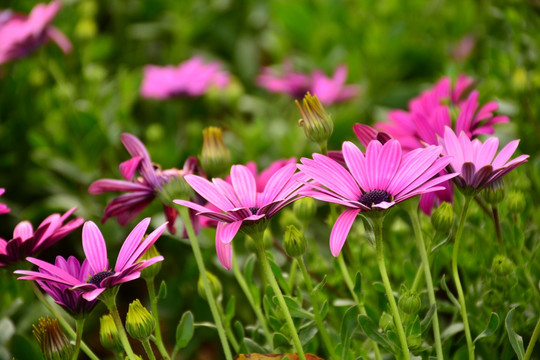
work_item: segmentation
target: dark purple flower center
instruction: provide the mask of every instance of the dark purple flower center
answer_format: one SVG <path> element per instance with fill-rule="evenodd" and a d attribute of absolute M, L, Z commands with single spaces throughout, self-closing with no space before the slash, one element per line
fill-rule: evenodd
<path fill-rule="evenodd" d="M 256 215 L 258 211 L 261 208 L 257 207 L 250 207 L 249 210 L 251 211 L 252 215 Z"/>
<path fill-rule="evenodd" d="M 388 202 L 392 201 L 392 195 L 387 192 L 383 190 L 373 190 L 371 191 L 363 194 L 361 198 L 360 197 L 359 202 L 369 207 L 373 205 L 378 204 L 384 201 L 384 202 Z"/>
<path fill-rule="evenodd" d="M 99 287 L 102 280 L 103 280 L 106 278 L 115 274 L 115 272 L 111 271 L 104 271 L 97 273 L 90 278 L 87 282 L 95 285 Z"/>

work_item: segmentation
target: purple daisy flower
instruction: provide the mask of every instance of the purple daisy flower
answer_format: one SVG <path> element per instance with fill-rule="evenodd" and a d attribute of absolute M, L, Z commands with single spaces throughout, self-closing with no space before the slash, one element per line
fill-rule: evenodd
<path fill-rule="evenodd" d="M 143 254 L 150 248 L 161 235 L 166 227 L 166 223 L 162 225 L 145 237 L 146 231 L 150 223 L 150 218 L 145 218 L 131 232 L 126 239 L 120 250 L 114 269 L 109 266 L 105 241 L 98 227 L 92 221 L 88 221 L 84 224 L 82 238 L 83 248 L 88 266 L 84 262 L 80 269 L 85 271 L 85 265 L 91 269 L 86 273 L 87 279 L 74 276 L 73 271 L 67 271 L 63 266 L 53 265 L 38 259 L 29 257 L 28 261 L 39 267 L 39 272 L 33 271 L 18 270 L 14 273 L 26 275 L 18 279 L 33 280 L 58 283 L 68 286 L 70 290 L 82 293 L 82 297 L 89 301 L 95 300 L 102 292 L 119 284 L 139 278 L 141 270 L 164 259 L 161 255 L 147 260 L 138 261 Z"/>
<path fill-rule="evenodd" d="M 3 204 L 0 203 L 0 215 L 3 214 L 9 213 L 10 211 L 10 210 L 7 205 Z M 4 194 L 5 190 L 4 188 L 0 188 L 0 196 Z"/>
<path fill-rule="evenodd" d="M 302 185 L 299 181 L 304 178 L 303 174 L 296 173 L 296 164 L 288 164 L 277 171 L 270 177 L 262 192 L 257 191 L 257 184 L 254 176 L 248 167 L 241 165 L 232 165 L 230 178 L 231 184 L 222 179 L 214 178 L 211 182 L 199 176 L 193 175 L 188 175 L 184 178 L 192 188 L 210 203 L 219 210 L 213 211 L 193 202 L 181 200 L 174 200 L 175 203 L 185 206 L 197 211 L 199 215 L 218 221 L 215 244 L 218 257 L 223 266 L 230 270 L 232 266 L 232 240 L 243 225 L 253 224 L 270 218 L 283 208 L 297 199 L 299 190 Z"/>
<path fill-rule="evenodd" d="M 13 239 L 7 240 L 0 238 L 0 267 L 9 265 L 25 259 L 26 257 L 39 252 L 48 248 L 83 224 L 84 220 L 79 217 L 75 218 L 64 224 L 67 219 L 77 208 L 73 208 L 62 215 L 56 213 L 49 216 L 41 223 L 34 232 L 31 222 L 26 221 L 20 222 L 15 228 L 13 234 Z"/>
<path fill-rule="evenodd" d="M 436 175 L 448 165 L 451 160 L 447 157 L 440 157 L 442 149 L 440 146 L 430 146 L 403 154 L 399 141 L 391 139 L 383 145 L 377 140 L 371 141 L 367 147 L 365 155 L 351 142 L 345 141 L 342 147 L 345 167 L 329 157 L 319 154 L 313 154 L 313 159 L 302 158 L 299 167 L 300 171 L 315 181 L 307 183 L 300 194 L 324 201 L 342 205 L 348 208 L 337 219 L 330 236 L 330 248 L 333 255 L 338 256 L 355 219 L 360 212 L 381 211 L 414 196 L 443 189 L 439 184 L 458 175 L 456 174 Z"/>
<path fill-rule="evenodd" d="M 474 191 L 480 190 L 509 172 L 527 161 L 529 155 L 521 155 L 511 161 L 510 159 L 518 147 L 519 140 L 514 140 L 509 143 L 495 156 L 500 140 L 496 137 L 490 137 L 483 143 L 477 139 L 472 140 L 462 131 L 459 137 L 449 127 L 445 127 L 444 138 L 440 140 L 443 150 L 443 154 L 448 155 L 452 158 L 447 168 L 449 172 L 456 172 L 460 175 L 452 180 L 459 186 L 464 189 L 470 189 Z"/>

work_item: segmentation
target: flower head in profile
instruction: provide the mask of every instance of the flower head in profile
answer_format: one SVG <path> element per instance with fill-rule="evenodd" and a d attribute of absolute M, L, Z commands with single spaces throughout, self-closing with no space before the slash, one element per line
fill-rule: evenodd
<path fill-rule="evenodd" d="M 0 215 L 5 214 L 10 212 L 10 210 L 7 205 L 0 203 Z M 4 194 L 5 190 L 4 188 L 0 188 L 0 196 Z"/>
<path fill-rule="evenodd" d="M 231 269 L 232 263 L 232 250 L 231 241 L 242 227 L 261 223 L 270 218 L 283 208 L 298 198 L 298 192 L 302 185 L 299 181 L 304 176 L 296 171 L 296 164 L 287 164 L 277 171 L 269 178 L 262 192 L 258 191 L 255 177 L 248 167 L 241 165 L 233 165 L 231 169 L 231 183 L 219 178 L 215 178 L 210 181 L 195 175 L 186 175 L 185 179 L 193 189 L 210 203 L 216 207 L 216 212 L 193 202 L 181 200 L 175 200 L 176 203 L 190 208 L 197 211 L 199 215 L 218 221 L 216 236 L 216 248 L 218 257 L 224 268 Z"/>
<path fill-rule="evenodd" d="M 282 74 L 269 67 L 264 67 L 261 73 L 256 80 L 258 85 L 273 93 L 281 93 L 286 94 L 296 99 L 301 99 L 311 88 L 312 81 L 309 75 L 296 72 L 293 71 L 292 63 L 289 61 L 285 61 L 282 66 L 283 70 Z"/>
<path fill-rule="evenodd" d="M 443 147 L 443 154 L 449 155 L 451 159 L 448 168 L 448 172 L 456 172 L 460 175 L 452 180 L 461 188 L 467 190 L 476 191 L 481 189 L 498 180 L 506 174 L 527 161 L 529 155 L 521 155 L 510 161 L 510 159 L 516 150 L 520 140 L 513 140 L 508 144 L 496 155 L 498 149 L 499 141 L 498 137 L 490 137 L 483 143 L 477 139 L 472 140 L 462 131 L 458 138 L 450 127 L 445 127 L 444 138 L 440 139 L 441 144 Z"/>
<path fill-rule="evenodd" d="M 333 255 L 338 256 L 349 232 L 355 218 L 361 211 L 374 214 L 412 197 L 442 189 L 440 183 L 453 177 L 458 174 L 436 175 L 451 162 L 448 157 L 440 157 L 442 148 L 438 146 L 430 146 L 403 154 L 400 143 L 393 139 L 388 141 L 383 145 L 375 139 L 369 143 L 365 154 L 351 142 L 344 142 L 342 148 L 344 160 L 346 167 L 326 156 L 319 154 L 313 154 L 313 159 L 302 158 L 299 168 L 312 181 L 307 183 L 304 189 L 300 191 L 301 195 L 312 197 L 319 200 L 339 204 L 348 208 L 338 218 L 332 230 L 330 237 L 330 248 Z"/>
<path fill-rule="evenodd" d="M 0 12 L 0 49 L 0 64 L 25 57 L 37 48 L 52 39 L 65 53 L 69 53 L 72 48 L 70 41 L 56 28 L 50 25 L 62 5 L 61 1 L 53 1 L 48 4 L 39 4 L 34 7 L 29 15 L 20 14 L 14 13 L 10 10 L 5 10 Z"/>
<path fill-rule="evenodd" d="M 26 258 L 26 257 L 37 253 L 48 248 L 66 236 L 81 225 L 85 221 L 81 218 L 75 218 L 64 224 L 65 221 L 72 215 L 76 208 L 73 208 L 62 215 L 58 214 L 53 214 L 47 217 L 38 227 L 34 232 L 31 222 L 26 221 L 20 222 L 15 228 L 13 234 L 13 239 L 7 240 L 0 238 L 0 267 L 16 263 Z"/>
<path fill-rule="evenodd" d="M 148 65 L 143 68 L 143 79 L 140 92 L 142 97 L 163 100 L 178 97 L 198 97 L 203 95 L 213 87 L 223 88 L 227 87 L 230 81 L 230 74 L 222 69 L 222 65 L 218 62 L 213 62 L 205 63 L 200 56 L 195 56 L 177 66 L 167 66 L 163 67 L 154 65 Z"/>
<path fill-rule="evenodd" d="M 112 200 L 106 207 L 102 223 L 111 217 L 116 216 L 119 224 L 124 226 L 133 219 L 161 193 L 166 185 L 177 180 L 187 174 L 193 173 L 197 167 L 197 160 L 193 157 L 188 159 L 181 170 L 175 168 L 163 170 L 153 164 L 146 148 L 142 142 L 132 134 L 125 133 L 120 136 L 123 143 L 132 158 L 120 164 L 120 171 L 125 180 L 109 179 L 100 179 L 91 184 L 88 191 L 92 194 L 100 194 L 111 191 L 121 192 L 125 193 Z M 171 234 L 176 234 L 176 229 L 174 225 L 178 213 L 173 207 L 163 204 L 164 210 L 168 223 L 168 229 Z M 198 229 L 198 224 L 195 219 L 194 227 Z M 138 172 L 140 176 L 134 176 Z"/>
<path fill-rule="evenodd" d="M 54 265 L 38 259 L 30 257 L 26 259 L 38 267 L 39 271 L 18 270 L 14 273 L 24 275 L 18 279 L 35 280 L 50 283 L 52 282 L 67 285 L 70 290 L 82 293 L 82 297 L 89 301 L 93 301 L 106 290 L 120 284 L 134 280 L 140 277 L 141 270 L 155 263 L 163 260 L 163 256 L 157 256 L 147 260 L 140 260 L 141 256 L 151 247 L 164 231 L 166 224 L 161 225 L 145 238 L 145 234 L 150 222 L 150 218 L 145 218 L 133 229 L 124 242 L 121 248 L 114 268 L 110 267 L 107 255 L 106 243 L 98 227 L 93 222 L 88 221 L 84 224 L 82 237 L 83 249 L 86 257 L 87 265 L 83 262 L 80 269 L 87 278 L 83 279 L 75 276 L 63 266 Z"/>

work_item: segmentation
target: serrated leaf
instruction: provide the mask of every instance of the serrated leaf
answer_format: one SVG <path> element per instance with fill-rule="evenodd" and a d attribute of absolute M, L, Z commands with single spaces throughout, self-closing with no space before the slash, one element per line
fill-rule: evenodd
<path fill-rule="evenodd" d="M 433 317 L 435 313 L 436 306 L 434 303 L 428 310 L 426 314 L 420 323 L 421 334 L 422 333 L 423 333 L 428 329 Z"/>
<path fill-rule="evenodd" d="M 378 331 L 378 327 L 372 319 L 365 315 L 362 314 L 357 318 L 361 328 L 368 338 L 376 342 L 384 347 L 388 350 L 394 352 L 394 345 L 390 342 L 386 336 L 382 334 Z"/>
<path fill-rule="evenodd" d="M 525 353 L 522 337 L 514 330 L 513 323 L 513 318 L 516 307 L 513 307 L 508 313 L 505 319 L 505 326 L 511 345 L 519 360 L 523 360 Z"/>
<path fill-rule="evenodd" d="M 344 360 L 348 358 L 347 356 L 349 352 L 350 343 L 354 332 L 358 326 L 358 310 L 357 306 L 351 306 L 345 313 L 342 321 L 340 335 L 341 333 L 341 346 L 342 344 L 341 353 L 341 359 Z"/>
<path fill-rule="evenodd" d="M 164 280 L 160 284 L 159 290 L 157 296 L 158 299 L 165 299 L 167 295 L 167 286 Z"/>
<path fill-rule="evenodd" d="M 499 326 L 500 320 L 499 315 L 493 312 L 492 312 L 490 316 L 490 318 L 486 327 L 474 340 L 473 343 L 475 343 L 479 340 L 485 337 L 487 337 L 495 333 Z"/>
<path fill-rule="evenodd" d="M 176 341 L 175 348 L 180 349 L 184 348 L 189 342 L 193 336 L 194 332 L 194 320 L 193 315 L 190 311 L 186 311 L 183 315 L 177 327 L 176 332 Z"/>
<path fill-rule="evenodd" d="M 457 307 L 458 311 L 460 311 L 461 307 L 461 306 L 456 298 L 451 292 L 448 287 L 446 283 L 445 275 L 443 274 L 442 278 L 441 279 L 441 286 L 443 290 L 445 290 L 446 293 L 452 303 Z"/>
<path fill-rule="evenodd" d="M 300 304 L 297 303 L 296 300 L 288 296 L 284 296 L 285 302 L 290 313 L 292 317 L 308 319 L 309 320 L 313 320 L 314 318 L 313 314 L 303 309 Z"/>

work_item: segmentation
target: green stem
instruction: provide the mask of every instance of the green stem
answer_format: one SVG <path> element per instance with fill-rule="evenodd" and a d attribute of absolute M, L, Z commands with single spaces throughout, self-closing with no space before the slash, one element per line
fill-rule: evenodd
<path fill-rule="evenodd" d="M 294 288 L 295 283 L 295 279 L 297 270 L 297 260 L 294 258 L 293 257 L 291 264 L 291 266 L 289 274 L 289 288 L 292 293 Z"/>
<path fill-rule="evenodd" d="M 376 242 L 377 262 L 386 292 L 396 327 L 402 350 L 404 359 L 410 360 L 410 355 L 402 322 L 387 273 L 385 264 L 383 248 L 383 243 L 382 226 L 383 218 L 373 218 L 373 225 Z"/>
<path fill-rule="evenodd" d="M 433 324 L 433 329 L 437 358 L 440 360 L 444 359 L 440 332 L 436 300 L 428 256 L 420 225 L 420 221 L 418 215 L 417 210 L 413 208 L 409 208 L 408 211 L 413 226 L 413 230 L 415 234 L 416 244 L 420 254 L 428 291 L 429 304 L 435 308 L 434 315 L 432 320 Z"/>
<path fill-rule="evenodd" d="M 304 261 L 302 256 L 297 258 L 298 264 L 303 275 L 306 286 L 309 294 L 313 309 L 314 318 L 323 342 L 327 348 L 327 352 L 332 360 L 337 357 L 334 351 L 334 347 L 326 328 L 324 325 L 319 306 L 316 296 L 316 294 L 313 294 L 313 286 Z"/>
<path fill-rule="evenodd" d="M 137 360 L 138 358 L 133 351 L 126 333 L 121 319 L 116 305 L 116 291 L 109 289 L 104 292 L 101 297 L 100 297 L 105 304 L 109 311 L 115 323 L 123 348 L 130 360 Z"/>
<path fill-rule="evenodd" d="M 149 341 L 148 339 L 141 341 L 142 344 L 150 360 L 156 360 L 156 359 Z"/>
<path fill-rule="evenodd" d="M 423 267 L 424 266 L 420 266 L 417 270 L 413 283 L 411 287 L 410 291 L 415 292 L 417 291 L 418 287 L 419 286 L 424 274 Z"/>
<path fill-rule="evenodd" d="M 466 196 L 458 223 L 452 257 L 452 271 L 460 305 L 460 309 L 467 343 L 468 353 L 469 360 L 474 360 L 474 343 L 473 345 L 468 319 L 464 294 L 459 276 L 458 267 L 458 263 L 459 247 L 466 218 L 471 200 L 471 196 Z"/>
<path fill-rule="evenodd" d="M 320 148 L 321 154 L 325 155 L 326 157 L 327 153 L 327 140 L 323 140 L 325 141 L 322 141 L 318 143 Z"/>
<path fill-rule="evenodd" d="M 74 349 L 73 351 L 72 360 L 77 360 L 79 352 L 82 339 L 83 332 L 85 320 L 87 320 L 85 318 L 81 318 L 76 320 L 76 336 Z"/>
<path fill-rule="evenodd" d="M 258 239 L 252 239 L 255 241 L 260 261 L 262 265 L 263 275 L 272 288 L 274 293 L 277 298 L 287 324 L 296 352 L 301 360 L 307 360 L 304 352 L 295 326 L 284 298 L 282 292 L 272 271 L 266 255 L 266 252 L 263 240 L 263 232 L 261 232 Z"/>
<path fill-rule="evenodd" d="M 239 349 L 239 345 L 234 335 L 230 326 L 230 324 L 225 322 L 225 315 L 223 311 L 223 309 L 220 303 L 218 303 L 218 310 L 225 328 L 226 334 L 229 341 L 235 352 L 238 353 Z"/>
<path fill-rule="evenodd" d="M 506 252 L 502 236 L 501 225 L 497 206 L 493 206 L 492 209 L 492 217 L 494 224 L 495 229 L 498 242 L 500 248 L 501 254 L 506 255 Z"/>
<path fill-rule="evenodd" d="M 57 310 L 56 308 L 49 303 L 43 294 L 37 287 L 34 282 L 31 282 L 31 285 L 34 292 L 39 301 L 58 319 L 62 327 L 68 334 L 71 338 L 76 339 L 76 333 L 71 327 L 68 323 L 63 317 Z M 87 356 L 92 360 L 100 360 L 85 343 L 82 339 L 80 347 Z"/>
<path fill-rule="evenodd" d="M 540 317 L 539 317 L 534 330 L 526 351 L 524 358 L 524 360 L 528 360 L 531 358 L 534 346 L 540 334 Z"/>
<path fill-rule="evenodd" d="M 360 314 L 367 315 L 367 313 L 363 301 L 360 301 L 354 289 L 354 284 L 347 269 L 346 265 L 343 258 L 343 255 L 339 255 L 337 259 L 338 259 L 338 263 L 340 267 L 341 272 L 347 286 L 352 296 L 358 307 Z M 371 343 L 373 347 L 376 360 L 380 360 L 382 359 L 380 351 L 378 345 L 375 341 L 371 340 Z"/>
<path fill-rule="evenodd" d="M 188 235 L 202 281 L 206 296 L 218 333 L 223 349 L 226 360 L 233 360 L 232 354 L 229 345 L 226 334 L 218 309 L 215 298 L 210 287 L 201 251 L 188 212 L 187 208 L 183 207 L 178 208 Z"/>
<path fill-rule="evenodd" d="M 154 332 L 155 336 L 155 340 L 154 342 L 158 349 L 162 357 L 167 360 L 170 360 L 170 357 L 164 345 L 161 332 L 158 311 L 158 299 L 155 292 L 154 279 L 153 277 L 145 280 L 147 287 L 150 301 L 152 310 L 152 314 L 155 320 L 156 324 L 155 330 Z"/>
<path fill-rule="evenodd" d="M 272 335 L 269 330 L 266 320 L 262 312 L 260 307 L 256 305 L 255 301 L 251 292 L 243 276 L 238 267 L 235 257 L 233 257 L 233 271 L 236 279 L 245 295 L 257 318 L 264 332 L 267 341 L 273 351 L 273 342 Z"/>

